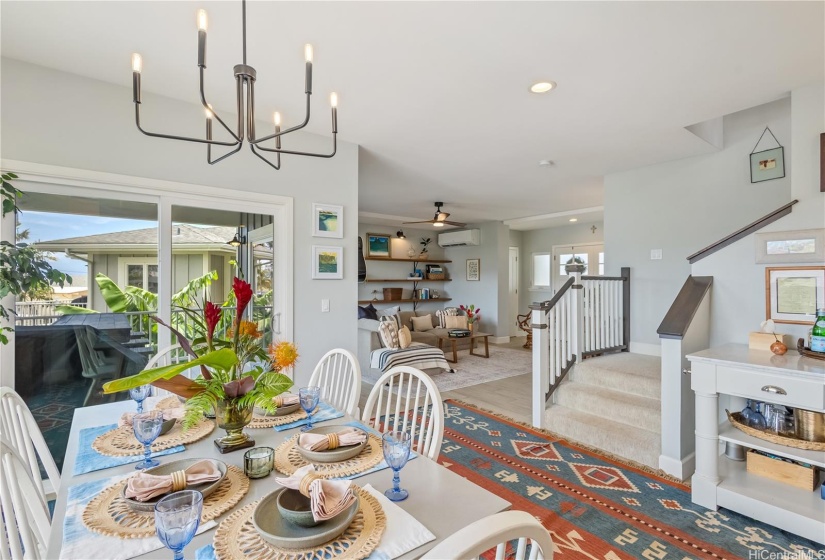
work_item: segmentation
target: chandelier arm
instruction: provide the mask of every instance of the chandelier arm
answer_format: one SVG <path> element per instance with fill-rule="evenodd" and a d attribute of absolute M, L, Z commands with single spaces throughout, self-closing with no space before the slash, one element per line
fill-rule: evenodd
<path fill-rule="evenodd" d="M 256 150 L 256 145 L 250 144 L 251 151 L 266 163 L 275 169 L 279 171 L 281 166 L 280 157 L 280 152 L 277 156 L 277 164 L 278 165 L 274 164 L 257 151 Z"/>
<path fill-rule="evenodd" d="M 213 116 L 227 131 L 237 142 L 241 141 L 242 132 L 241 131 L 240 122 L 237 124 L 239 129 L 237 134 L 230 129 L 212 108 L 210 104 L 206 101 L 204 85 L 204 73 L 205 67 L 202 65 L 199 69 L 200 76 L 199 83 L 199 90 L 201 102 L 205 110 L 209 111 Z"/>
<path fill-rule="evenodd" d="M 333 150 L 330 154 L 325 154 L 306 152 L 278 149 L 266 148 L 261 146 L 257 146 L 258 149 L 272 153 L 307 156 L 322 158 L 332 158 L 337 153 L 337 134 L 333 133 Z M 254 148 L 256 146 L 250 145 Z"/>
<path fill-rule="evenodd" d="M 140 121 L 140 104 L 136 103 L 135 106 L 135 118 L 137 128 L 144 134 L 151 137 L 155 137 L 169 139 L 186 141 L 200 143 L 210 145 L 218 145 L 232 147 L 239 145 L 241 141 L 231 142 L 225 142 L 206 139 L 186 137 L 181 136 L 150 132 L 142 128 Z"/>
<path fill-rule="evenodd" d="M 215 164 L 225 159 L 241 150 L 243 144 L 240 142 L 236 148 L 221 156 L 216 159 L 212 160 L 211 157 L 211 150 L 212 146 L 210 145 L 207 146 L 207 162 L 210 164 Z"/>
<path fill-rule="evenodd" d="M 310 120 L 311 97 L 311 93 L 306 93 L 306 112 L 304 121 L 300 124 L 276 133 L 257 139 L 253 137 L 249 139 L 250 143 L 257 145 L 268 140 L 279 137 L 303 128 L 307 126 Z"/>

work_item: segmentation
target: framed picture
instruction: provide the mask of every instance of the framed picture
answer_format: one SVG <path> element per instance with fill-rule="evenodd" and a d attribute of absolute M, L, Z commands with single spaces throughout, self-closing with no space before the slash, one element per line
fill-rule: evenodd
<path fill-rule="evenodd" d="M 312 279 L 343 279 L 343 247 L 327 246 L 314 246 L 312 248 Z"/>
<path fill-rule="evenodd" d="M 784 148 L 780 146 L 776 148 L 750 154 L 751 183 L 756 183 L 785 177 L 784 152 Z"/>
<path fill-rule="evenodd" d="M 344 223 L 343 206 L 318 203 L 313 203 L 312 207 L 313 237 L 343 238 L 343 229 Z"/>
<path fill-rule="evenodd" d="M 480 259 L 466 259 L 466 281 L 480 281 Z"/>
<path fill-rule="evenodd" d="M 367 233 L 367 256 L 372 259 L 391 258 L 391 235 L 383 234 Z"/>
<path fill-rule="evenodd" d="M 779 323 L 787 323 L 812 325 L 815 319 L 817 309 L 825 306 L 825 266 L 811 266 L 807 267 L 766 267 L 766 318 Z"/>
<path fill-rule="evenodd" d="M 807 263 L 825 262 L 825 228 L 815 229 L 760 233 L 755 233 L 756 245 L 756 264 Z"/>

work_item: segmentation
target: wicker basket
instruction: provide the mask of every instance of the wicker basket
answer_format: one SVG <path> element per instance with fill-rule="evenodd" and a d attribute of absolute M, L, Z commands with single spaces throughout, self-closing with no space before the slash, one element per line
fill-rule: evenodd
<path fill-rule="evenodd" d="M 727 417 L 733 426 L 743 432 L 751 436 L 767 441 L 778 444 L 801 449 L 817 451 L 825 451 L 825 442 L 814 442 L 783 436 L 752 428 L 743 423 L 740 413 L 732 413 L 726 410 Z"/>
<path fill-rule="evenodd" d="M 430 273 L 432 274 L 427 274 L 427 278 L 430 280 L 445 280 L 446 278 L 446 274 L 444 273 Z"/>
<path fill-rule="evenodd" d="M 402 294 L 403 288 L 383 288 L 383 300 L 397 300 L 402 299 Z"/>

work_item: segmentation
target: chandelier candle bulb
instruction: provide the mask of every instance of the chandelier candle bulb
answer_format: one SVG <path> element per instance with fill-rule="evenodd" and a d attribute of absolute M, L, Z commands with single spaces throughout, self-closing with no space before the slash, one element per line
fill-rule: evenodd
<path fill-rule="evenodd" d="M 330 96 L 330 101 L 332 109 L 332 125 L 333 131 L 332 129 L 333 134 L 337 133 L 337 117 L 338 97 L 336 92 L 332 92 Z"/>
<path fill-rule="evenodd" d="M 197 13 L 197 24 L 199 31 L 207 31 L 207 22 L 208 24 L 207 12 L 203 9 L 199 9 Z"/>
<path fill-rule="evenodd" d="M 140 77 L 142 69 L 142 57 L 137 53 L 133 53 L 131 59 L 133 74 L 133 101 L 136 105 L 141 103 L 141 97 L 140 92 L 141 88 Z"/>
<path fill-rule="evenodd" d="M 305 47 L 305 60 L 308 64 L 313 62 L 313 48 L 311 44 L 306 44 Z"/>
<path fill-rule="evenodd" d="M 279 112 L 274 112 L 275 134 L 280 134 L 281 130 L 281 116 Z M 281 149 L 281 137 L 276 135 L 276 149 Z"/>

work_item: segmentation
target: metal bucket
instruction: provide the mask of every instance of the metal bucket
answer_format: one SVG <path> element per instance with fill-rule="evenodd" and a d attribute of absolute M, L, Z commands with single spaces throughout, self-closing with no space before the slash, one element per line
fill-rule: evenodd
<path fill-rule="evenodd" d="M 795 407 L 794 411 L 795 433 L 797 438 L 808 441 L 815 442 L 825 442 L 825 413 L 809 411 Z"/>

